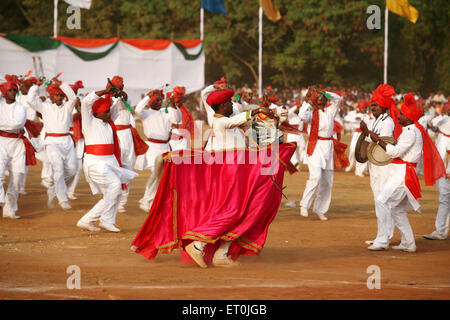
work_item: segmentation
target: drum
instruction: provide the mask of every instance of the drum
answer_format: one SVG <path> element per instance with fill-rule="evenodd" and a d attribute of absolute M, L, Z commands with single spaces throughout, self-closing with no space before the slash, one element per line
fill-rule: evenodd
<path fill-rule="evenodd" d="M 383 148 L 376 143 L 375 142 L 371 142 L 367 148 L 367 157 L 370 162 L 375 165 L 379 166 L 383 166 L 391 163 L 393 159 L 387 154 Z M 378 137 L 385 142 L 394 145 L 398 142 L 394 139 L 395 138 L 390 137 Z"/>
<path fill-rule="evenodd" d="M 361 134 L 358 139 L 357 143 L 355 147 L 355 155 L 356 161 L 358 161 L 360 163 L 364 163 L 368 161 L 367 153 L 368 145 L 369 147 L 369 142 L 364 139 L 368 136 Z"/>

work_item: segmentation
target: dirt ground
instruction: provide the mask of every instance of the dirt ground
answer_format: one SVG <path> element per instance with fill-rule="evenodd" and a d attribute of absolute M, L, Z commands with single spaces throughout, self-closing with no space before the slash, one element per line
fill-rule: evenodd
<path fill-rule="evenodd" d="M 159 254 L 153 262 L 130 250 L 130 245 L 148 215 L 137 207 L 150 172 L 142 172 L 132 183 L 127 212 L 118 214 L 117 223 L 122 232 L 115 234 L 104 231 L 96 232 L 83 231 L 76 227 L 77 220 L 99 200 L 99 196 L 92 196 L 83 176 L 77 192 L 78 200 L 71 200 L 72 210 L 64 211 L 56 205 L 54 210 L 48 210 L 45 190 L 40 184 L 40 163 L 30 169 L 26 187 L 28 194 L 19 197 L 19 220 L 0 219 L 0 299 L 149 299 L 153 300 L 192 299 L 232 299 L 274 299 L 302 300 L 307 299 L 450 299 L 450 240 L 432 241 L 424 239 L 423 235 L 433 231 L 438 202 L 438 193 L 435 186 L 425 188 L 422 176 L 422 214 L 410 213 L 409 218 L 416 237 L 417 253 L 399 252 L 391 249 L 380 252 L 369 252 L 364 241 L 373 239 L 376 234 L 376 219 L 368 177 L 356 177 L 354 173 L 336 172 L 328 221 L 321 221 L 313 214 L 306 218 L 299 215 L 298 204 L 308 176 L 307 167 L 303 166 L 299 173 L 285 176 L 285 195 L 298 203 L 296 208 L 285 207 L 286 199 L 282 201 L 278 214 L 270 227 L 265 247 L 259 257 L 244 256 L 239 258 L 241 265 L 231 269 L 210 267 L 206 269 L 180 263 L 179 250 L 169 254 Z M 66 285 L 68 277 L 67 268 L 72 265 L 79 266 L 81 273 L 81 289 L 69 290 Z M 380 289 L 368 290 L 367 279 L 373 274 L 366 271 L 372 265 L 380 267 Z M 396 229 L 394 244 L 399 244 L 400 236 Z"/>

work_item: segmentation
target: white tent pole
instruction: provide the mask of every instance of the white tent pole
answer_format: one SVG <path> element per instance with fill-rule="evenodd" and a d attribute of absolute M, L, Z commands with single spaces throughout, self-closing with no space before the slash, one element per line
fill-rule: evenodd
<path fill-rule="evenodd" d="M 53 33 L 53 37 L 57 37 L 58 35 L 57 25 L 58 21 L 58 0 L 54 0 L 54 18 Z"/>
<path fill-rule="evenodd" d="M 386 85 L 387 81 L 387 76 L 388 58 L 388 19 L 389 11 L 387 7 L 385 10 L 385 32 L 384 51 L 384 82 Z"/>
<path fill-rule="evenodd" d="M 259 74 L 259 81 L 258 85 L 259 89 L 258 88 L 259 97 L 262 97 L 262 56 L 263 36 L 263 10 L 261 6 L 259 8 L 259 62 L 258 66 Z"/>
<path fill-rule="evenodd" d="M 204 41 L 204 11 L 203 6 L 200 11 L 200 40 Z"/>

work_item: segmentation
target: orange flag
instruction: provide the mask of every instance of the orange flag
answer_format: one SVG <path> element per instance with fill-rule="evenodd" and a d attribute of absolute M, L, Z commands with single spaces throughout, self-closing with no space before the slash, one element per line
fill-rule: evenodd
<path fill-rule="evenodd" d="M 276 22 L 280 20 L 281 19 L 281 15 L 277 8 L 273 5 L 271 0 L 260 0 L 260 6 L 262 7 L 265 14 L 266 18 L 273 22 Z"/>

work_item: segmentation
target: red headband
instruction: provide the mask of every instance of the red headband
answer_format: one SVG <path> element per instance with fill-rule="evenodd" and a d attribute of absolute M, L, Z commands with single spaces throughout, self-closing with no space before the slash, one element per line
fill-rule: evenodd
<path fill-rule="evenodd" d="M 112 105 L 113 102 L 110 94 L 106 94 L 105 96 L 98 99 L 92 106 L 92 112 L 93 114 L 98 113 L 102 113 L 110 109 Z"/>
<path fill-rule="evenodd" d="M 79 89 L 84 88 L 84 86 L 81 80 L 76 81 L 73 85 L 72 83 L 70 86 L 74 92 L 76 94 L 77 94 Z"/>
<path fill-rule="evenodd" d="M 111 81 L 113 84 L 121 89 L 123 89 L 124 85 L 123 84 L 123 78 L 119 76 L 114 76 L 111 80 Z M 107 90 L 111 86 L 108 81 L 107 88 L 106 86 Z"/>
<path fill-rule="evenodd" d="M 413 121 L 416 122 L 423 116 L 423 110 L 421 107 L 417 106 L 413 93 L 408 93 L 404 98 L 405 101 L 401 108 L 401 111 L 404 116 Z"/>
<path fill-rule="evenodd" d="M 223 90 L 219 90 L 215 91 L 208 95 L 206 101 L 209 106 L 221 104 L 226 102 L 230 100 L 234 94 L 234 91 L 231 89 L 227 89 Z"/>
<path fill-rule="evenodd" d="M 63 95 L 63 92 L 57 84 L 53 83 L 46 88 L 46 89 L 51 99 L 53 99 L 54 95 L 58 93 L 62 93 Z"/>

